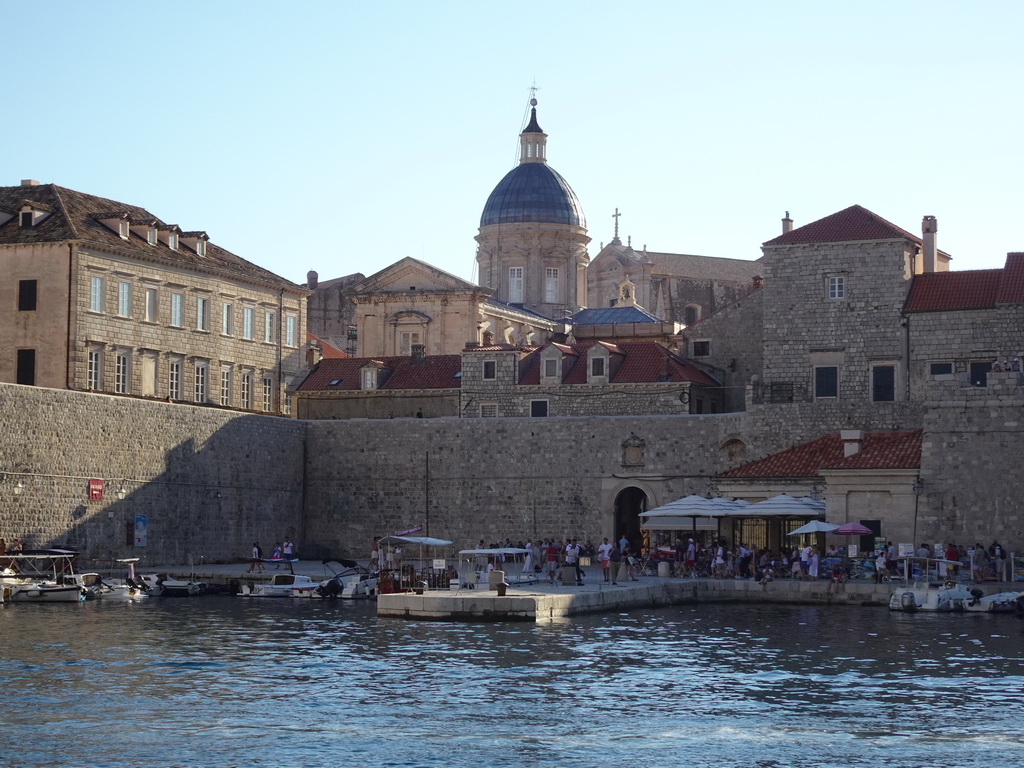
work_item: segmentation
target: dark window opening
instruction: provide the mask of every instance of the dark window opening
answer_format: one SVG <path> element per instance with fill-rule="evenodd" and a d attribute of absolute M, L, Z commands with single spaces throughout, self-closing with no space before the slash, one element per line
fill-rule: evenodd
<path fill-rule="evenodd" d="M 23 211 L 20 215 L 20 224 L 21 228 L 31 228 L 33 225 L 34 213 L 31 211 Z"/>
<path fill-rule="evenodd" d="M 693 353 L 694 357 L 702 357 L 710 355 L 710 341 L 693 341 Z"/>
<path fill-rule="evenodd" d="M 986 362 L 971 362 L 970 367 L 970 377 L 972 386 L 983 387 L 987 387 L 987 373 L 991 371 L 992 364 L 990 360 Z"/>
<path fill-rule="evenodd" d="M 37 280 L 21 280 L 19 283 L 18 306 L 18 311 L 35 311 L 37 302 Z"/>
<path fill-rule="evenodd" d="M 496 379 L 496 361 L 485 361 L 483 364 L 483 378 L 490 380 Z"/>
<path fill-rule="evenodd" d="M 953 364 L 949 362 L 944 363 L 932 363 L 930 366 L 930 372 L 932 376 L 951 374 L 953 373 Z"/>
<path fill-rule="evenodd" d="M 17 364 L 16 383 L 24 385 L 34 385 L 36 376 L 35 372 L 36 362 L 36 349 L 19 349 L 17 352 Z"/>
<path fill-rule="evenodd" d="M 872 369 L 872 400 L 878 402 L 886 402 L 895 400 L 895 366 L 877 366 Z"/>
<path fill-rule="evenodd" d="M 815 398 L 834 398 L 838 396 L 838 368 L 833 366 L 815 368 Z"/>
<path fill-rule="evenodd" d="M 694 406 L 694 414 L 704 414 L 704 402 L 702 398 L 696 398 Z"/>
<path fill-rule="evenodd" d="M 605 373 L 605 362 L 604 358 L 593 358 L 591 362 L 592 366 L 591 370 L 592 376 L 603 376 Z"/>
<path fill-rule="evenodd" d="M 531 401 L 531 417 L 548 417 L 548 402 L 541 400 L 539 401 Z"/>
<path fill-rule="evenodd" d="M 687 306 L 684 310 L 684 324 L 688 326 L 692 325 L 698 321 L 698 309 L 692 306 Z"/>

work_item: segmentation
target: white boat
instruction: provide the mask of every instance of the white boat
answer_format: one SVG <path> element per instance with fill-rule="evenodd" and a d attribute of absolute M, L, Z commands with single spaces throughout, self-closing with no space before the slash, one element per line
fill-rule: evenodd
<path fill-rule="evenodd" d="M 478 584 L 487 584 L 489 577 L 489 568 L 505 573 L 504 582 L 511 587 L 538 583 L 537 572 L 524 570 L 525 561 L 528 550 L 524 548 L 504 548 L 484 548 L 460 550 L 459 555 L 462 562 L 460 584 L 471 589 Z"/>
<path fill-rule="evenodd" d="M 163 573 L 145 574 L 140 577 L 143 588 L 152 596 L 184 597 L 202 594 L 206 589 L 206 583 L 189 580 L 180 580 Z"/>
<path fill-rule="evenodd" d="M 317 597 L 327 598 L 362 599 L 375 597 L 377 593 L 378 576 L 365 567 L 351 560 L 327 560 L 322 563 L 333 571 L 333 576 L 318 583 L 314 592 Z M 332 562 L 341 566 L 341 570 L 336 570 L 331 567 Z"/>
<path fill-rule="evenodd" d="M 237 594 L 244 596 L 284 598 L 307 598 L 315 596 L 320 582 L 312 580 L 309 576 L 288 573 L 272 574 L 270 582 L 260 583 L 249 581 L 242 584 Z"/>
<path fill-rule="evenodd" d="M 976 585 L 965 583 L 960 579 L 960 563 L 943 559 L 913 557 L 904 559 L 904 579 L 907 586 L 897 588 L 890 597 L 889 610 L 908 612 L 996 612 L 1001 613 L 1024 612 L 1024 591 L 1004 592 L 986 596 L 983 590 Z"/>
<path fill-rule="evenodd" d="M 72 563 L 78 553 L 70 550 L 48 549 L 5 554 L 8 564 L 0 574 L 0 599 L 4 602 L 79 602 L 86 599 L 86 590 L 76 582 Z"/>
<path fill-rule="evenodd" d="M 148 598 L 150 594 L 142 580 L 135 575 L 134 564 L 139 561 L 139 558 L 117 559 L 115 562 L 127 565 L 127 572 L 124 578 L 119 579 L 113 578 L 100 580 L 96 596 L 108 600 L 123 600 L 138 601 Z"/>

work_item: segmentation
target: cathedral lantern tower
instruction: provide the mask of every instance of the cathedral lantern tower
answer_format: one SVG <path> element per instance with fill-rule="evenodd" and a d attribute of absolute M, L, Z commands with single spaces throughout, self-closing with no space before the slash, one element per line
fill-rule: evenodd
<path fill-rule="evenodd" d="M 520 163 L 501 180 L 487 199 L 480 221 L 477 260 L 480 285 L 495 290 L 495 298 L 533 311 L 557 320 L 567 318 L 586 305 L 586 268 L 590 260 L 586 247 L 589 242 L 583 210 L 574 192 L 563 178 L 547 164 L 547 136 L 537 122 L 536 99 L 531 99 L 531 119 L 520 135 Z"/>

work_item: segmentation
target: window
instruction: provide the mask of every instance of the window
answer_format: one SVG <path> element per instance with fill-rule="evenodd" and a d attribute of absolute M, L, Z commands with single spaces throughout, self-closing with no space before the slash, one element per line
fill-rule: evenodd
<path fill-rule="evenodd" d="M 842 276 L 829 276 L 827 281 L 828 299 L 841 299 L 845 297 L 845 278 Z"/>
<path fill-rule="evenodd" d="M 705 357 L 710 355 L 710 341 L 705 340 L 701 341 L 693 341 L 693 357 Z"/>
<path fill-rule="evenodd" d="M 366 369 L 362 371 L 362 390 L 371 390 L 376 389 L 377 379 L 376 370 L 371 368 L 372 369 Z"/>
<path fill-rule="evenodd" d="M 545 268 L 545 302 L 550 303 L 556 303 L 559 299 L 559 270 L 556 268 Z"/>
<path fill-rule="evenodd" d="M 245 373 L 242 377 L 241 387 L 242 407 L 247 410 L 251 410 L 252 404 L 252 373 Z"/>
<path fill-rule="evenodd" d="M 147 232 L 147 243 L 150 245 L 157 245 L 157 231 L 155 227 L 150 227 Z"/>
<path fill-rule="evenodd" d="M 399 355 L 411 355 L 413 345 L 421 344 L 421 336 L 419 332 L 401 332 L 399 339 Z"/>
<path fill-rule="evenodd" d="M 119 394 L 128 394 L 130 386 L 130 361 L 128 353 L 123 351 L 118 351 L 115 356 L 115 368 L 114 391 Z"/>
<path fill-rule="evenodd" d="M 548 417 L 548 400 L 535 400 L 531 402 L 531 408 L 530 417 Z"/>
<path fill-rule="evenodd" d="M 102 354 L 100 350 L 92 349 L 88 351 L 87 366 L 87 388 L 92 391 L 101 391 L 102 377 Z"/>
<path fill-rule="evenodd" d="M 172 250 L 177 250 L 178 246 L 178 235 L 175 233 L 170 233 L 168 237 L 168 247 Z"/>
<path fill-rule="evenodd" d="M 596 357 L 591 359 L 591 376 L 596 377 L 600 377 L 605 375 L 605 359 L 602 357 Z"/>
<path fill-rule="evenodd" d="M 91 278 L 90 297 L 90 311 L 99 313 L 103 312 L 104 277 L 94 276 Z"/>
<path fill-rule="evenodd" d="M 231 389 L 231 370 L 228 368 L 222 368 L 220 380 L 220 403 L 222 406 L 226 406 L 230 405 Z"/>
<path fill-rule="evenodd" d="M 544 361 L 544 376 L 549 378 L 558 376 L 558 360 L 554 358 L 549 358 Z"/>
<path fill-rule="evenodd" d="M 194 387 L 194 401 L 198 403 L 203 403 L 207 401 L 208 381 L 208 365 L 204 362 L 197 362 L 195 366 Z"/>
<path fill-rule="evenodd" d="M 508 294 L 510 303 L 523 303 L 523 267 L 511 267 L 509 270 L 509 287 Z"/>
<path fill-rule="evenodd" d="M 286 321 L 285 344 L 290 347 L 295 347 L 297 344 L 297 318 L 294 316 L 287 316 Z"/>
<path fill-rule="evenodd" d="M 170 400 L 181 400 L 182 390 L 182 365 L 181 361 L 176 360 L 169 363 L 169 368 L 168 395 Z"/>
<path fill-rule="evenodd" d="M 484 361 L 483 366 L 483 379 L 488 380 L 492 380 L 496 379 L 496 361 L 491 360 L 489 361 Z"/>
<path fill-rule="evenodd" d="M 120 220 L 119 223 L 119 236 L 123 239 L 128 239 L 130 234 L 130 223 L 126 220 Z"/>
<path fill-rule="evenodd" d="M 689 305 L 684 308 L 684 325 L 689 326 L 694 324 L 699 320 L 700 312 L 700 308 L 695 305 Z"/>
<path fill-rule="evenodd" d="M 36 349 L 19 349 L 17 352 L 17 360 L 16 383 L 24 385 L 35 385 L 35 379 L 36 355 Z"/>
<path fill-rule="evenodd" d="M 20 211 L 20 228 L 31 228 L 34 224 L 34 211 Z"/>
<path fill-rule="evenodd" d="M 243 310 L 243 338 L 248 339 L 253 339 L 254 309 L 250 307 L 245 307 Z"/>
<path fill-rule="evenodd" d="M 196 243 L 196 252 L 198 256 L 202 257 L 206 257 L 206 242 L 203 240 L 198 240 Z"/>
<path fill-rule="evenodd" d="M 18 307 L 18 311 L 35 311 L 37 300 L 37 280 L 19 280 Z"/>
<path fill-rule="evenodd" d="M 838 367 L 834 366 L 821 366 L 814 369 L 815 378 L 814 383 L 814 398 L 836 398 L 838 395 Z"/>
<path fill-rule="evenodd" d="M 934 376 L 952 374 L 953 372 L 953 364 L 949 361 L 944 363 L 930 363 L 930 374 Z"/>
<path fill-rule="evenodd" d="M 872 367 L 871 371 L 872 375 L 872 400 L 876 402 L 889 402 L 895 400 L 895 366 L 891 365 L 879 365 Z"/>
<path fill-rule="evenodd" d="M 496 403 L 482 403 L 480 406 L 480 418 L 496 418 L 498 415 L 498 407 Z"/>
<path fill-rule="evenodd" d="M 275 315 L 271 312 L 265 312 L 264 333 L 264 341 L 270 343 L 274 341 L 274 331 Z"/>
<path fill-rule="evenodd" d="M 131 285 L 127 282 L 120 282 L 118 286 L 118 307 L 117 314 L 121 317 L 130 317 L 131 313 Z"/>
<path fill-rule="evenodd" d="M 291 415 L 293 407 L 293 396 L 290 394 L 286 394 L 284 398 L 284 411 L 285 415 Z"/>
<path fill-rule="evenodd" d="M 179 293 L 171 293 L 171 301 L 170 324 L 176 327 L 182 327 L 183 323 L 183 294 Z"/>
<path fill-rule="evenodd" d="M 231 335 L 233 328 L 233 306 L 229 303 L 224 303 L 222 306 L 222 334 L 227 335 Z"/>
<path fill-rule="evenodd" d="M 145 292 L 145 314 L 144 318 L 146 322 L 156 322 L 158 311 L 158 299 L 157 290 L 152 288 L 147 288 Z"/>
<path fill-rule="evenodd" d="M 205 331 L 209 331 L 209 299 L 197 297 L 197 313 L 196 326 L 197 330 Z"/>
<path fill-rule="evenodd" d="M 270 377 L 264 377 L 262 381 L 263 387 L 263 406 L 262 410 L 265 412 L 270 412 L 272 408 L 272 398 L 273 382 Z"/>

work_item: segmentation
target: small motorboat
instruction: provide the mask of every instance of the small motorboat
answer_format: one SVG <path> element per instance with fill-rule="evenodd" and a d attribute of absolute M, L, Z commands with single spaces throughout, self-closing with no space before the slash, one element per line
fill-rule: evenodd
<path fill-rule="evenodd" d="M 249 581 L 238 586 L 238 590 L 234 593 L 242 596 L 284 598 L 306 598 L 314 596 L 320 583 L 304 575 L 289 573 L 272 574 L 270 582 L 264 583 Z"/>
<path fill-rule="evenodd" d="M 145 574 L 140 577 L 143 588 L 152 596 L 183 597 L 193 596 L 205 593 L 207 585 L 203 582 L 178 579 L 163 573 Z"/>
<path fill-rule="evenodd" d="M 1004 592 L 986 596 L 983 590 L 976 585 L 966 583 L 960 579 L 960 563 L 943 559 L 913 557 L 904 559 L 904 580 L 909 586 L 899 587 L 892 593 L 889 603 L 889 610 L 907 612 L 980 612 L 1003 613 L 1024 612 L 1024 592 Z"/>
<path fill-rule="evenodd" d="M 79 554 L 73 550 L 53 549 L 44 549 L 5 554 L 8 564 L 0 574 L 0 599 L 4 602 L 79 602 L 86 599 L 86 589 L 78 582 L 73 567 L 73 560 Z"/>
<path fill-rule="evenodd" d="M 320 582 L 314 591 L 316 596 L 326 598 L 362 599 L 375 597 L 377 593 L 378 576 L 365 567 L 352 560 L 326 560 L 322 563 L 334 573 L 331 577 Z M 340 570 L 333 568 L 334 563 L 341 566 Z"/>

